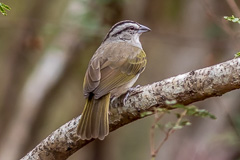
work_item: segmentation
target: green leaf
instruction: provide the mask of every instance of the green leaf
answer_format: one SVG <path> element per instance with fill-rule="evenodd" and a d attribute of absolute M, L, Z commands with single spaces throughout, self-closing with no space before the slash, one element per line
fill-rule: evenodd
<path fill-rule="evenodd" d="M 0 4 L 0 11 L 5 17 L 7 14 L 5 10 L 10 10 L 11 8 L 5 4 L 1 3 Z"/>
<path fill-rule="evenodd" d="M 181 121 L 180 124 L 182 126 L 190 126 L 191 124 L 192 123 L 187 120 L 183 120 L 185 121 Z"/>
<path fill-rule="evenodd" d="M 177 101 L 175 100 L 167 100 L 164 102 L 168 105 L 173 105 L 177 103 Z"/>
<path fill-rule="evenodd" d="M 172 129 L 177 130 L 178 129 L 182 129 L 183 127 L 191 125 L 191 123 L 187 120 L 183 120 L 185 121 L 181 121 L 180 124 L 175 124 L 172 128 Z"/>
<path fill-rule="evenodd" d="M 239 20 L 239 18 L 235 18 L 231 21 L 234 22 L 238 22 Z"/>
<path fill-rule="evenodd" d="M 187 107 L 187 113 L 185 114 L 192 116 L 190 115 L 195 115 L 196 113 L 197 108 L 194 106 L 191 106 Z"/>
<path fill-rule="evenodd" d="M 5 4 L 1 3 L 3 7 L 4 8 L 9 11 L 11 10 L 11 8 Z"/>
<path fill-rule="evenodd" d="M 153 112 L 151 111 L 145 111 L 147 112 L 143 112 L 139 115 L 142 117 L 143 117 L 153 114 Z"/>
<path fill-rule="evenodd" d="M 217 119 L 216 116 L 209 113 L 209 118 L 213 119 Z"/>
<path fill-rule="evenodd" d="M 5 13 L 6 13 L 4 9 L 3 9 L 1 5 L 0 6 L 0 12 Z"/>
<path fill-rule="evenodd" d="M 189 107 L 187 110 L 187 115 L 191 115 L 201 117 L 203 118 L 208 117 L 212 119 L 216 119 L 216 117 L 208 111 L 204 109 L 199 109 L 195 107 Z"/>
<path fill-rule="evenodd" d="M 184 126 L 176 125 L 172 127 L 174 130 L 182 129 L 183 127 Z"/>
<path fill-rule="evenodd" d="M 156 111 L 159 112 L 170 113 L 170 111 L 168 109 L 164 108 L 156 108 Z"/>
<path fill-rule="evenodd" d="M 239 23 L 240 25 L 240 19 L 234 16 L 234 15 L 230 16 L 232 17 L 224 16 L 224 20 L 225 19 L 232 22 L 237 23 Z"/>
<path fill-rule="evenodd" d="M 185 109 L 187 107 L 184 105 L 180 104 L 176 104 L 171 107 L 176 108 L 181 108 Z"/>
<path fill-rule="evenodd" d="M 240 56 L 240 52 L 236 53 L 234 58 L 239 58 Z"/>

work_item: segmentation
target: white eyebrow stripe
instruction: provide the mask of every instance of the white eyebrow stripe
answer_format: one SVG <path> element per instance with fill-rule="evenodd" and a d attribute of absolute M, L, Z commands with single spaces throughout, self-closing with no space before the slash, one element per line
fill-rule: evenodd
<path fill-rule="evenodd" d="M 110 35 L 113 35 L 131 26 L 134 26 L 136 29 L 138 26 L 138 25 L 134 23 L 124 23 L 126 24 L 122 24 L 118 26 L 117 26 L 111 31 Z"/>
<path fill-rule="evenodd" d="M 109 31 L 107 35 L 105 37 L 103 41 L 104 42 L 110 37 L 114 36 L 114 33 L 116 36 L 118 32 L 120 33 L 121 28 L 124 26 L 128 25 L 132 24 L 130 25 L 135 25 L 136 28 L 140 27 L 138 26 L 140 25 L 136 22 L 129 20 L 123 20 L 125 21 L 121 21 L 112 26 L 112 27 Z"/>

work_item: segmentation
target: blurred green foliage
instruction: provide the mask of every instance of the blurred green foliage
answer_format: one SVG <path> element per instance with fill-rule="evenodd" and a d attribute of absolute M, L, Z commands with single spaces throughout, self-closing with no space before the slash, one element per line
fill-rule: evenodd
<path fill-rule="evenodd" d="M 236 17 L 233 15 L 231 17 L 227 16 L 224 16 L 224 20 L 225 19 L 232 22 L 237 23 L 239 23 L 240 25 L 240 19 Z"/>
<path fill-rule="evenodd" d="M 236 53 L 234 58 L 239 58 L 240 56 L 240 52 L 238 52 Z"/>
<path fill-rule="evenodd" d="M 178 109 L 182 109 L 186 111 L 186 115 L 193 116 L 201 117 L 203 118 L 208 117 L 212 119 L 216 119 L 216 117 L 208 111 L 204 109 L 200 109 L 193 105 L 191 105 L 187 106 L 182 104 L 178 104 L 176 100 L 168 101 L 167 99 L 166 104 L 172 108 Z M 171 113 L 171 110 L 164 108 L 156 108 L 157 113 L 158 112 L 167 113 Z M 141 113 L 141 117 L 144 117 L 152 114 L 155 112 L 149 111 Z M 176 115 L 178 119 L 181 116 L 178 113 Z"/>
<path fill-rule="evenodd" d="M 224 20 L 225 19 L 231 22 L 240 24 L 240 18 L 236 17 L 233 15 L 231 17 L 227 16 L 224 16 Z M 239 58 L 240 56 L 240 52 L 237 52 L 234 57 L 235 58 Z"/>
<path fill-rule="evenodd" d="M 186 126 L 190 126 L 191 122 L 187 119 L 184 118 L 187 116 L 196 116 L 204 118 L 204 117 L 208 117 L 212 119 L 216 119 L 216 117 L 205 109 L 199 109 L 195 106 L 191 105 L 190 106 L 186 106 L 181 104 L 178 104 L 176 100 L 172 100 L 170 101 L 168 100 L 165 102 L 168 107 L 166 108 L 154 108 L 154 112 L 152 112 L 152 114 L 154 113 L 155 115 L 155 119 L 154 123 L 151 128 L 151 138 L 150 142 L 152 147 L 151 148 L 151 152 L 152 160 L 155 160 L 155 158 L 158 153 L 161 149 L 164 143 L 168 140 L 169 136 L 177 130 L 181 129 Z M 154 130 L 158 128 L 165 134 L 165 138 L 159 143 L 158 147 L 154 147 L 155 145 L 153 141 L 154 141 L 155 137 Z M 161 119 L 167 114 L 171 114 L 173 113 L 177 116 L 175 121 L 170 121 L 164 124 L 162 124 Z M 179 109 L 176 114 L 173 110 L 171 109 Z M 149 111 L 143 115 L 142 116 L 150 115 Z"/>
<path fill-rule="evenodd" d="M 7 15 L 6 10 L 10 11 L 11 9 L 9 6 L 3 3 L 0 3 L 0 11 L 5 17 Z"/>

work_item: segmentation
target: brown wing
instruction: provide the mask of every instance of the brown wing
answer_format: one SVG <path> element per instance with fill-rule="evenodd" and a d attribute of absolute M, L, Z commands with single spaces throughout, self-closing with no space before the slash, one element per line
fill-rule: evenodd
<path fill-rule="evenodd" d="M 94 94 L 95 98 L 99 98 L 104 95 L 108 93 L 115 88 L 119 87 L 127 83 L 137 75 L 143 71 L 146 65 L 146 56 L 143 50 L 137 47 L 132 46 L 125 43 L 117 43 L 113 44 L 105 45 L 104 50 L 100 48 L 91 60 L 87 71 L 85 76 L 84 85 L 84 95 L 87 96 L 92 92 Z"/>

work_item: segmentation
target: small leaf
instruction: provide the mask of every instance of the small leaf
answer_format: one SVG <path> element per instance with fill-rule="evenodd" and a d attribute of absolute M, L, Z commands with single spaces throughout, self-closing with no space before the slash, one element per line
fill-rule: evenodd
<path fill-rule="evenodd" d="M 5 10 L 3 9 L 2 5 L 0 5 L 0 10 L 1 12 L 5 12 Z M 1 3 L 0 3 L 1 4 Z"/>
<path fill-rule="evenodd" d="M 7 14 L 5 10 L 6 8 L 6 10 L 10 10 L 11 8 L 8 6 L 2 3 L 0 3 L 0 11 L 5 17 Z"/>
<path fill-rule="evenodd" d="M 156 111 L 159 112 L 163 112 L 168 113 L 171 112 L 167 109 L 165 108 L 157 108 Z"/>
<path fill-rule="evenodd" d="M 182 129 L 183 127 L 184 126 L 176 125 L 173 127 L 171 127 L 175 130 Z"/>
<path fill-rule="evenodd" d="M 0 12 L 4 15 L 6 15 L 6 11 L 0 6 Z"/>
<path fill-rule="evenodd" d="M 204 117 L 208 117 L 212 119 L 216 119 L 216 117 L 208 111 L 204 109 L 199 109 L 195 107 L 196 108 L 189 108 L 187 111 L 187 115 L 191 115 L 206 118 Z"/>
<path fill-rule="evenodd" d="M 191 124 L 192 123 L 187 120 L 184 121 L 181 121 L 180 124 L 182 126 L 190 126 Z"/>
<path fill-rule="evenodd" d="M 4 9 L 5 7 L 5 9 L 10 11 L 11 9 L 8 5 L 1 3 L 3 7 Z"/>
<path fill-rule="evenodd" d="M 209 118 L 213 119 L 217 119 L 216 116 L 209 113 Z"/>
<path fill-rule="evenodd" d="M 240 19 L 234 16 L 234 15 L 230 16 L 232 17 L 224 16 L 224 20 L 225 19 L 232 22 L 237 23 L 239 23 L 240 25 Z"/>
<path fill-rule="evenodd" d="M 168 105 L 173 105 L 177 103 L 177 102 L 178 101 L 174 100 L 169 101 L 171 100 L 167 100 L 164 102 Z"/>
<path fill-rule="evenodd" d="M 240 56 L 240 52 L 236 53 L 234 58 L 239 58 Z"/>
<path fill-rule="evenodd" d="M 184 105 L 180 104 L 176 104 L 171 107 L 176 108 L 181 108 L 185 109 L 187 107 Z"/>
<path fill-rule="evenodd" d="M 143 117 L 153 114 L 153 112 L 149 111 L 145 111 L 147 112 L 143 112 L 139 115 L 142 117 Z"/>
<path fill-rule="evenodd" d="M 196 112 L 197 108 L 194 106 L 191 106 L 187 107 L 187 115 L 192 115 L 196 114 Z"/>
<path fill-rule="evenodd" d="M 239 18 L 235 18 L 231 21 L 234 22 L 238 22 L 239 20 Z"/>

